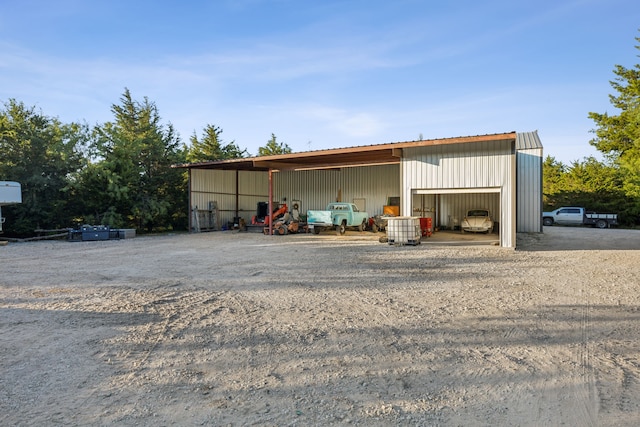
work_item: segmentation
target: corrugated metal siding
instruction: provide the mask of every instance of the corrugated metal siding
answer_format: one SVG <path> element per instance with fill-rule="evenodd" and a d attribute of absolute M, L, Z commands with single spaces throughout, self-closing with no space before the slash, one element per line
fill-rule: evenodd
<path fill-rule="evenodd" d="M 256 211 L 257 202 L 268 200 L 268 173 L 261 172 L 237 171 L 238 181 L 238 195 L 236 199 L 236 171 L 232 171 L 197 169 L 191 169 L 191 207 L 203 210 L 208 209 L 209 202 L 217 201 L 219 225 L 223 225 L 233 220 L 236 215 L 236 202 L 238 210 L 238 215 L 249 221 Z"/>
<path fill-rule="evenodd" d="M 532 132 L 527 132 L 517 133 L 516 137 L 517 163 L 517 222 L 517 232 L 542 232 L 542 202 L 543 146 L 536 130 Z"/>
<path fill-rule="evenodd" d="M 542 147 L 537 149 L 519 150 L 517 153 L 517 232 L 542 232 L 542 170 L 543 166 L 542 153 Z"/>
<path fill-rule="evenodd" d="M 294 200 L 300 201 L 302 214 L 309 209 L 323 209 L 328 203 L 337 199 L 340 192 L 342 201 L 365 200 L 367 212 L 371 215 L 380 214 L 389 197 L 401 197 L 401 215 L 436 217 L 436 225 L 450 227 L 453 217 L 461 219 L 467 209 L 479 207 L 488 207 L 500 225 L 502 247 L 515 247 L 515 231 L 541 231 L 542 178 L 542 145 L 536 132 L 517 133 L 515 154 L 513 140 L 407 148 L 403 149 L 403 158 L 400 165 L 390 165 L 306 171 L 284 171 L 273 174 L 274 193 L 273 198 L 275 203 L 284 199 L 289 203 Z M 206 209 L 212 200 L 218 203 L 221 225 L 234 219 L 237 203 L 238 215 L 248 220 L 254 215 L 257 203 L 268 200 L 268 173 L 238 171 L 238 195 L 236 199 L 236 171 L 191 169 L 191 206 Z"/>
<path fill-rule="evenodd" d="M 511 142 L 507 141 L 499 144 L 495 142 L 491 143 L 462 144 L 451 146 L 445 146 L 423 147 L 404 150 L 403 161 L 404 175 L 407 183 L 411 183 L 414 188 L 459 188 L 496 187 L 502 185 L 510 172 L 509 161 L 511 153 Z"/>
<path fill-rule="evenodd" d="M 340 190 L 342 201 L 352 202 L 356 199 L 365 199 L 366 206 L 360 209 L 366 209 L 371 216 L 382 213 L 383 206 L 387 204 L 388 197 L 400 197 L 400 177 L 398 165 L 383 165 L 381 166 L 343 168 L 339 170 L 285 171 L 272 173 L 273 185 L 273 202 L 278 203 L 285 199 L 290 205 L 293 200 L 301 202 L 300 211 L 304 213 L 309 209 L 324 209 L 328 203 L 336 200 Z M 218 203 L 219 223 L 223 225 L 233 220 L 236 213 L 236 171 L 207 170 L 193 169 L 191 177 L 191 206 L 206 210 L 212 200 Z M 268 173 L 238 171 L 238 215 L 248 221 L 255 214 L 257 202 L 268 202 Z"/>
<path fill-rule="evenodd" d="M 516 134 L 516 150 L 542 149 L 543 147 L 540 139 L 536 131 L 532 132 L 520 132 Z"/>
<path fill-rule="evenodd" d="M 473 209 L 488 209 L 494 221 L 499 222 L 501 216 L 500 201 L 500 193 L 459 193 L 457 194 L 444 194 L 440 195 L 440 208 L 436 220 L 437 225 L 450 229 L 455 225 L 459 225 L 468 210 Z M 457 220 L 457 224 L 453 223 Z"/>
<path fill-rule="evenodd" d="M 400 177 L 398 165 L 383 165 L 377 166 L 344 168 L 336 170 L 284 171 L 273 174 L 274 180 L 274 199 L 281 200 L 285 197 L 288 201 L 295 200 L 301 201 L 301 214 L 310 209 L 324 209 L 328 203 L 335 201 L 341 192 L 341 201 L 352 202 L 356 199 L 365 199 L 366 207 L 358 206 L 372 216 L 382 213 L 383 206 L 387 204 L 388 197 L 400 197 Z"/>
<path fill-rule="evenodd" d="M 486 204 L 494 213 L 495 219 L 500 225 L 501 246 L 510 247 L 515 246 L 515 202 L 513 195 L 515 191 L 515 160 L 513 140 L 495 142 L 483 142 L 471 144 L 445 145 L 404 149 L 401 170 L 402 191 L 406 195 L 412 194 L 419 190 L 443 190 L 440 201 L 438 220 L 444 222 L 449 220 L 449 215 L 461 218 L 465 209 L 480 207 L 475 204 Z M 410 215 L 413 209 L 411 198 L 403 197 L 401 215 Z"/>
<path fill-rule="evenodd" d="M 297 200 L 301 202 L 300 211 L 303 215 L 308 209 L 324 209 L 327 203 L 336 200 L 338 189 L 342 189 L 342 170 L 312 170 L 310 171 L 285 171 L 277 173 L 273 175 L 274 182 L 273 191 L 275 199 L 280 200 L 284 198 L 288 200 Z"/>
<path fill-rule="evenodd" d="M 435 216 L 437 209 L 437 199 L 436 195 L 432 194 L 413 194 L 412 198 L 413 200 L 412 205 L 411 216 L 424 217 L 429 217 L 433 219 L 433 227 L 438 226 L 437 221 L 435 221 Z"/>

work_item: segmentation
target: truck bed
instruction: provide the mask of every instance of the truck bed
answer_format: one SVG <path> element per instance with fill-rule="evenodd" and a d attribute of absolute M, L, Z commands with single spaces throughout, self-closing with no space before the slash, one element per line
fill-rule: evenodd
<path fill-rule="evenodd" d="M 617 225 L 617 214 L 605 213 L 596 213 L 593 212 L 589 213 L 585 213 L 584 218 L 584 224 L 589 225 L 593 225 L 598 226 L 602 228 L 608 227 L 612 225 Z M 606 226 L 598 223 L 604 223 L 606 220 Z"/>
<path fill-rule="evenodd" d="M 603 213 L 589 213 L 589 212 L 585 214 L 586 218 L 593 219 L 602 219 L 613 220 L 617 220 L 617 214 Z"/>

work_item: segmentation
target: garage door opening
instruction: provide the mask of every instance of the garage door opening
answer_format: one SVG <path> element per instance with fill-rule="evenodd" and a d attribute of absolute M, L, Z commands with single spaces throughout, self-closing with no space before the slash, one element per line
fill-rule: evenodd
<path fill-rule="evenodd" d="M 499 188 L 484 188 L 480 189 L 412 189 L 412 215 L 431 218 L 434 230 L 435 241 L 474 241 L 494 244 L 501 241 L 501 219 L 502 215 L 501 202 L 501 193 Z M 491 232 L 484 233 L 480 232 L 476 233 L 463 232 L 461 225 L 464 218 L 469 210 L 484 209 L 488 210 L 494 225 Z"/>

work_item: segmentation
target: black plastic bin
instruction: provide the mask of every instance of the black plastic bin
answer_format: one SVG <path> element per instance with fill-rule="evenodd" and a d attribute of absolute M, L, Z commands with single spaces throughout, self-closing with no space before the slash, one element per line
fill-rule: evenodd
<path fill-rule="evenodd" d="M 110 236 L 110 226 L 82 226 L 81 231 L 83 241 L 90 241 L 109 240 Z"/>

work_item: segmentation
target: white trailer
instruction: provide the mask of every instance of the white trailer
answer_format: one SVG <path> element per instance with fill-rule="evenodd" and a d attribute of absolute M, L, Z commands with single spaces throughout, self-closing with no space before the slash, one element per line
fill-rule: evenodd
<path fill-rule="evenodd" d="M 2 225 L 6 219 L 2 215 L 1 210 L 2 206 L 13 204 L 22 203 L 22 199 L 21 186 L 18 182 L 8 181 L 0 181 L 0 232 L 2 232 Z"/>

